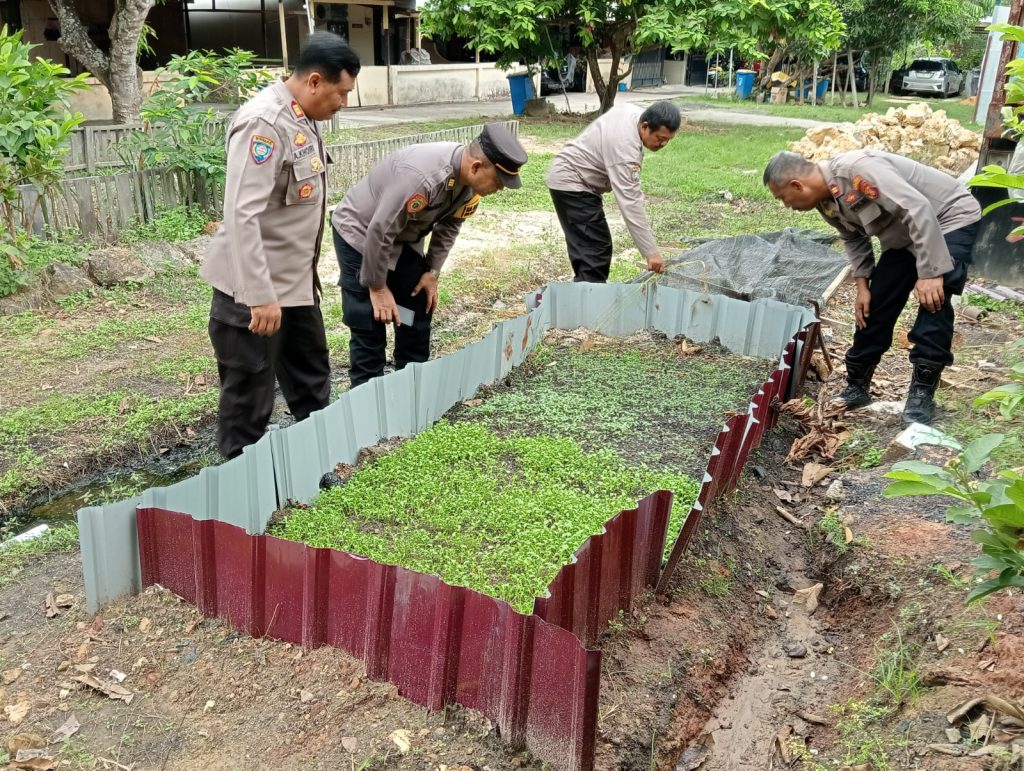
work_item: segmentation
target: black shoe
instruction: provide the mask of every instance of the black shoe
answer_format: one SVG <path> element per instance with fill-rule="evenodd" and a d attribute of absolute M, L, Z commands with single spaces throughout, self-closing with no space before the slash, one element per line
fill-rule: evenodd
<path fill-rule="evenodd" d="M 842 392 L 832 400 L 833 404 L 848 409 L 854 409 L 865 406 L 872 401 L 870 390 L 871 381 L 876 365 L 847 364 L 847 385 Z"/>
<path fill-rule="evenodd" d="M 934 395 L 940 381 L 944 365 L 927 361 L 915 362 L 912 379 L 902 419 L 904 426 L 913 423 L 930 424 L 934 416 Z"/>

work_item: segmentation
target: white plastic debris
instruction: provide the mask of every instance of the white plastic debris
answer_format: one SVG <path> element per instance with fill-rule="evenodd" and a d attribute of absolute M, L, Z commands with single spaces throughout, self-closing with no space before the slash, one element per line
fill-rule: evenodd
<path fill-rule="evenodd" d="M 45 533 L 50 530 L 50 525 L 42 524 L 34 527 L 1 543 L 0 544 L 0 550 L 5 548 L 14 543 L 31 541 L 41 536 Z"/>

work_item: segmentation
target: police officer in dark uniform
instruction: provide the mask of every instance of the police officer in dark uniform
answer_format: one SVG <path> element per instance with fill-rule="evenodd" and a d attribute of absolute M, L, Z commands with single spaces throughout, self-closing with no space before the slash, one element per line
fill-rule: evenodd
<path fill-rule="evenodd" d="M 895 325 L 911 294 L 920 303 L 917 318 L 908 337 L 913 346 L 909 357 L 914 369 L 903 417 L 904 423 L 930 423 L 934 414 L 934 395 L 944 367 L 953 362 L 952 346 L 954 319 L 951 297 L 963 292 L 982 210 L 966 186 L 941 171 L 901 156 L 872 150 L 856 150 L 816 163 L 791 152 L 778 152 L 767 165 L 763 180 L 776 198 L 792 209 L 805 212 L 815 208 L 841 235 L 857 286 L 855 309 L 856 330 L 853 343 L 846 355 L 847 385 L 835 402 L 850 409 L 870 403 L 870 384 L 875 368 L 891 345 Z M 876 265 L 871 237 L 879 238 L 882 252 Z"/>
<path fill-rule="evenodd" d="M 409 363 L 429 360 L 432 312 L 436 309 L 438 276 L 464 221 L 475 213 L 481 198 L 504 188 L 521 188 L 520 169 L 528 156 L 514 135 L 499 124 L 488 125 L 468 147 L 453 141 L 415 145 L 389 155 L 348 191 L 332 215 L 336 256 L 339 260 L 344 322 L 350 329 L 351 384 L 353 388 L 383 373 L 386 359 L 386 324 L 395 323 L 395 366 L 400 369 Z M 424 249 L 424 239 L 430 233 L 429 249 Z"/>

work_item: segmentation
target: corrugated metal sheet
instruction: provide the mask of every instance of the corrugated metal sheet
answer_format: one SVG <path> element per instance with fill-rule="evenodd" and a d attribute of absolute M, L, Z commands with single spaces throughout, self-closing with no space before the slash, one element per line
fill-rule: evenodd
<path fill-rule="evenodd" d="M 647 587 L 657 582 L 672 503 L 672 493 L 660 491 L 642 500 L 636 509 L 623 512 L 607 523 L 602 533 L 588 538 L 576 552 L 571 563 L 562 568 L 548 588 L 547 596 L 535 602 L 534 613 L 542 619 L 572 632 L 587 646 L 595 645 L 609 622 L 621 611 L 628 612 Z"/>
<path fill-rule="evenodd" d="M 518 614 L 507 604 L 468 589 L 447 585 L 438 578 L 328 549 L 318 549 L 268 536 L 255 536 L 226 523 L 189 517 L 157 508 L 140 508 L 137 516 L 145 585 L 159 583 L 199 607 L 204 614 L 221 618 L 254 636 L 267 635 L 308 647 L 331 645 L 362 659 L 370 678 L 392 681 L 404 697 L 435 710 L 456 702 L 478 710 L 495 721 L 506 741 L 525 745 L 537 756 L 559 769 L 590 769 L 593 765 L 601 652 L 586 649 L 574 635 L 535 616 Z"/>

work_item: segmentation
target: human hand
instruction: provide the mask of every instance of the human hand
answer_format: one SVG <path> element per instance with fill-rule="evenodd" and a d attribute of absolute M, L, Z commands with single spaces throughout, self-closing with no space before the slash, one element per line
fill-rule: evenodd
<path fill-rule="evenodd" d="M 270 336 L 274 334 L 280 329 L 282 313 L 279 303 L 275 303 L 260 305 L 250 307 L 251 319 L 248 329 L 255 334 L 263 336 Z"/>
<path fill-rule="evenodd" d="M 939 277 L 918 279 L 914 289 L 914 294 L 919 303 L 927 310 L 934 313 L 941 309 L 944 303 L 943 277 Z"/>
<path fill-rule="evenodd" d="M 426 313 L 430 314 L 437 304 L 438 296 L 438 279 L 432 271 L 427 271 L 422 276 L 410 295 L 415 296 L 423 289 L 426 293 Z"/>
<path fill-rule="evenodd" d="M 396 326 L 400 326 L 400 319 L 397 304 L 392 293 L 387 286 L 377 289 L 371 288 L 369 292 L 375 320 L 385 324 L 394 322 Z"/>

